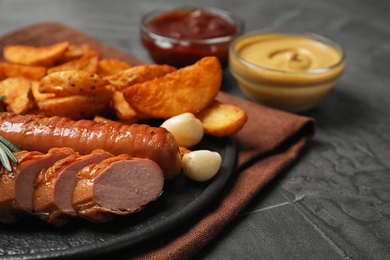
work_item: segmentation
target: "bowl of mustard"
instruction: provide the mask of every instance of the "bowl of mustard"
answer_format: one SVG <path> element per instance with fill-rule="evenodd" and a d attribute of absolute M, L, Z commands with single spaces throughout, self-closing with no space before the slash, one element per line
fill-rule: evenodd
<path fill-rule="evenodd" d="M 257 31 L 247 33 L 239 37 L 232 42 L 229 49 L 229 62 L 230 70 L 243 93 L 251 99 L 275 108 L 297 113 L 306 111 L 319 104 L 340 79 L 345 67 L 345 54 L 340 45 L 325 37 L 307 32 L 301 33 L 280 30 L 271 32 Z"/>

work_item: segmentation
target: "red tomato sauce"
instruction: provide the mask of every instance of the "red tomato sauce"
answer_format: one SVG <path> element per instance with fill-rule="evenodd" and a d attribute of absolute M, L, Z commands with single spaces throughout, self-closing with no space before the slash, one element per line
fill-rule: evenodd
<path fill-rule="evenodd" d="M 156 63 L 163 64 L 169 64 L 177 67 L 181 67 L 193 64 L 201 58 L 207 56 L 216 56 L 221 62 L 222 66 L 227 65 L 228 48 L 231 39 L 215 40 L 214 39 L 227 36 L 234 36 L 238 29 L 232 21 L 225 17 L 216 13 L 198 9 L 180 9 L 156 17 L 150 20 L 145 26 L 152 34 L 142 33 L 142 41 L 144 45 L 149 51 L 152 58 Z M 158 39 L 155 35 L 166 37 Z"/>

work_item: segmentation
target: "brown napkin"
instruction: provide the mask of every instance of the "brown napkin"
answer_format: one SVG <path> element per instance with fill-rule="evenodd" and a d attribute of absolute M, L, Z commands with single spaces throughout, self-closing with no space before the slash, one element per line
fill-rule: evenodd
<path fill-rule="evenodd" d="M 302 149 L 314 134 L 314 120 L 306 117 L 295 115 L 265 107 L 221 92 L 217 98 L 221 101 L 234 104 L 246 110 L 248 114 L 248 121 L 242 130 L 237 134 L 238 148 L 239 152 L 237 170 L 229 181 L 226 187 L 213 203 L 191 222 L 181 227 L 178 235 L 152 245 L 148 244 L 148 252 L 141 252 L 137 259 L 188 259 L 194 256 L 197 252 L 220 232 L 230 221 L 234 219 L 265 185 L 287 166 L 295 160 Z"/>
<path fill-rule="evenodd" d="M 192 219 L 173 232 L 164 236 L 164 240 L 155 241 L 147 246 L 146 250 L 128 252 L 128 257 L 143 259 L 185 259 L 193 257 L 197 252 L 220 232 L 258 193 L 265 185 L 287 166 L 295 160 L 304 146 L 314 134 L 314 120 L 306 117 L 295 115 L 265 107 L 221 92 L 218 97 L 220 101 L 236 105 L 244 109 L 248 114 L 248 120 L 246 126 L 236 135 L 239 151 L 237 169 L 227 184 L 225 188 L 209 206 Z M 100 52 L 102 57 L 120 58 L 134 65 L 142 63 L 142 62 L 128 55 L 102 43 L 80 32 L 60 24 L 52 23 L 43 23 L 19 30 L 0 39 L 0 49 L 5 44 L 18 44 L 47 45 L 67 40 L 73 43 L 83 43 L 90 44 Z"/>

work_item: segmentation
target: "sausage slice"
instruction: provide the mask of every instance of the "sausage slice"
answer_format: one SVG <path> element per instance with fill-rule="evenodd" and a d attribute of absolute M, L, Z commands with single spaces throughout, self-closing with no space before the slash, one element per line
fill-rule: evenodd
<path fill-rule="evenodd" d="M 73 195 L 73 206 L 79 216 L 83 217 L 93 222 L 104 222 L 116 215 L 127 215 L 141 210 L 145 205 L 161 196 L 164 184 L 164 177 L 163 172 L 157 164 L 149 159 L 134 158 L 128 155 L 120 155 L 120 156 L 109 158 L 96 165 L 91 165 L 82 169 L 77 175 L 77 183 Z"/>

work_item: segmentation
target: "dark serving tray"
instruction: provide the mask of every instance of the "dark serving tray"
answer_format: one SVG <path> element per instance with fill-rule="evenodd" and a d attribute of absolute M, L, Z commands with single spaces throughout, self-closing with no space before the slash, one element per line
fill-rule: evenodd
<path fill-rule="evenodd" d="M 206 136 L 203 140 L 195 149 L 207 149 L 219 152 L 223 159 L 221 168 L 217 174 L 212 180 L 203 183 L 191 181 L 182 174 L 173 180 L 166 182 L 162 196 L 157 200 L 147 205 L 145 209 L 138 213 L 125 217 L 119 217 L 107 223 L 101 224 L 95 224 L 79 219 L 73 221 L 65 226 L 60 228 L 52 226 L 36 218 L 27 218 L 16 224 L 8 225 L 0 223 L 0 259 L 31 259 L 81 257 L 86 256 L 91 257 L 141 243 L 170 230 L 187 220 L 192 216 L 202 210 L 222 189 L 233 172 L 235 166 L 237 154 L 236 149 L 236 140 L 232 137 L 219 138 Z"/>

